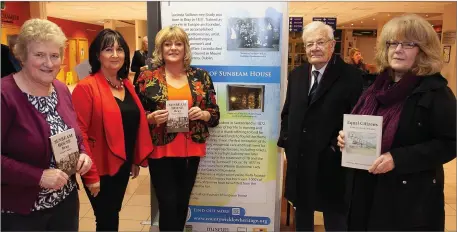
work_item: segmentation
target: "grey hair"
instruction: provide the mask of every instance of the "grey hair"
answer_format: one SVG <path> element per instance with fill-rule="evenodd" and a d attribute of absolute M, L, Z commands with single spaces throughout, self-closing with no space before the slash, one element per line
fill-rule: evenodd
<path fill-rule="evenodd" d="M 149 38 L 147 36 L 143 36 L 145 37 L 142 37 L 142 42 L 143 42 L 147 39 Z"/>
<path fill-rule="evenodd" d="M 303 28 L 302 37 L 303 42 L 306 43 L 306 38 L 311 34 L 316 32 L 317 31 L 322 31 L 326 32 L 327 35 L 330 40 L 334 40 L 333 29 L 332 27 L 320 21 L 314 21 L 308 24 Z"/>

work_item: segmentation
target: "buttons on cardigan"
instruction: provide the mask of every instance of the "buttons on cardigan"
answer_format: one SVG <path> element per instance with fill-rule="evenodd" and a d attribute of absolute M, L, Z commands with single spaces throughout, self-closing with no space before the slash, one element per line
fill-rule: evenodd
<path fill-rule="evenodd" d="M 436 179 L 433 179 L 432 183 L 433 182 L 435 185 L 436 183 Z"/>
<path fill-rule="evenodd" d="M 403 179 L 402 184 L 407 184 L 407 181 L 404 180 Z"/>
<path fill-rule="evenodd" d="M 416 124 L 420 127 L 423 125 L 421 124 L 423 123 L 419 122 Z"/>
<path fill-rule="evenodd" d="M 305 133 L 307 132 L 307 129 L 305 128 L 303 128 L 302 132 Z"/>

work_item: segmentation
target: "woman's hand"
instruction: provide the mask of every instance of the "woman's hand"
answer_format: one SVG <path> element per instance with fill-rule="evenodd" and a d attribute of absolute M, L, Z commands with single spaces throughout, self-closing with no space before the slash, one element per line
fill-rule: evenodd
<path fill-rule="evenodd" d="M 192 107 L 189 111 L 189 119 L 193 121 L 194 120 L 202 120 L 206 122 L 209 121 L 211 116 L 209 112 L 207 111 L 203 111 L 198 107 Z"/>
<path fill-rule="evenodd" d="M 375 160 L 372 166 L 368 171 L 373 174 L 381 174 L 386 173 L 394 169 L 395 168 L 395 164 L 394 163 L 393 158 L 390 152 L 388 152 L 383 154 Z"/>
<path fill-rule="evenodd" d="M 100 182 L 97 182 L 93 184 L 86 184 L 86 185 L 90 192 L 93 197 L 96 197 L 100 191 Z"/>
<path fill-rule="evenodd" d="M 90 157 L 86 154 L 82 153 L 79 156 L 79 158 L 76 169 L 78 174 L 79 173 L 82 176 L 87 173 L 90 169 L 92 165 L 92 161 Z"/>
<path fill-rule="evenodd" d="M 134 179 L 138 177 L 140 171 L 140 167 L 138 165 L 134 164 L 132 164 L 131 169 L 130 177 L 131 175 L 133 180 Z"/>
<path fill-rule="evenodd" d="M 150 125 L 151 124 L 155 124 L 158 126 L 163 123 L 167 122 L 168 118 L 168 110 L 164 109 L 166 110 L 157 110 L 147 115 L 147 119 Z"/>
<path fill-rule="evenodd" d="M 39 185 L 43 188 L 52 189 L 56 190 L 60 189 L 65 185 L 67 184 L 69 178 L 67 174 L 61 170 L 59 169 L 47 169 L 43 171 Z"/>
<path fill-rule="evenodd" d="M 342 149 L 343 149 L 345 145 L 344 136 L 345 136 L 343 131 L 341 129 L 339 132 L 339 136 L 337 138 L 338 141 L 337 144 L 340 148 L 340 151 L 342 151 Z"/>

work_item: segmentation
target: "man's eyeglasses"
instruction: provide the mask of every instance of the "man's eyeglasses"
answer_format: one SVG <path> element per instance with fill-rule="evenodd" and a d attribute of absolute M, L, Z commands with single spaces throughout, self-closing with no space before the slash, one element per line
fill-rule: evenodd
<path fill-rule="evenodd" d="M 327 43 L 332 40 L 323 41 L 321 40 L 319 41 L 313 42 L 309 42 L 305 44 L 305 48 L 307 49 L 311 49 L 316 43 L 317 47 L 322 49 L 326 43 Z"/>
<path fill-rule="evenodd" d="M 419 45 L 413 42 L 405 42 L 391 41 L 387 41 L 386 44 L 389 49 L 396 49 L 401 43 L 401 47 L 404 49 L 411 49 L 418 46 Z"/>

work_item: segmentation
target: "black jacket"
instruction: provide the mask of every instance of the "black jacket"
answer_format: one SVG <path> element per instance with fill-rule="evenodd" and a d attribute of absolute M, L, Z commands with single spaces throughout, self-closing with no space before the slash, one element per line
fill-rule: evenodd
<path fill-rule="evenodd" d="M 281 115 L 281 128 L 278 146 L 284 147 L 287 159 L 287 165 L 285 197 L 296 206 L 319 210 L 345 210 L 346 205 L 344 201 L 345 183 L 343 168 L 341 166 L 341 154 L 336 147 L 336 138 L 340 129 L 342 128 L 343 114 L 349 113 L 358 100 L 362 90 L 362 73 L 352 66 L 347 64 L 339 57 L 334 55 L 329 62 L 312 102 L 308 105 L 308 91 L 310 87 L 310 77 L 311 65 L 306 63 L 296 68 L 289 74 L 286 100 Z"/>
<path fill-rule="evenodd" d="M 402 110 L 398 127 L 390 152 L 394 160 L 395 168 L 386 174 L 376 175 L 371 175 L 366 172 L 353 170 L 349 171 L 348 187 L 353 190 L 348 193 L 351 200 L 351 209 L 367 208 L 365 212 L 351 212 L 352 215 L 370 215 L 363 220 L 357 217 L 350 220 L 349 229 L 356 230 L 416 230 L 429 231 L 444 230 L 444 179 L 443 164 L 450 161 L 456 157 L 456 100 L 454 95 L 447 85 L 447 81 L 439 73 L 434 75 L 421 77 L 422 79 L 411 95 L 407 99 Z M 364 174 L 366 183 L 353 185 L 354 177 L 359 177 Z M 361 192 L 370 192 L 368 201 L 361 196 Z"/>
<path fill-rule="evenodd" d="M 145 61 L 146 63 L 147 51 L 144 55 L 140 50 L 138 50 L 134 52 L 134 55 L 132 59 L 131 70 L 133 72 L 135 72 L 135 74 L 133 82 L 135 86 L 137 85 L 136 82 L 140 73 L 141 73 L 140 68 L 146 65 Z"/>

